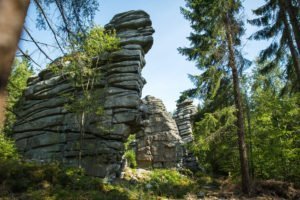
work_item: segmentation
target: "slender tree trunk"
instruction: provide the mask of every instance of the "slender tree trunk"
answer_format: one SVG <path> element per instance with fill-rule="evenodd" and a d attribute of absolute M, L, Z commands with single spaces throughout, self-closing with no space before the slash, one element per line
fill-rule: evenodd
<path fill-rule="evenodd" d="M 26 15 L 30 2 L 30 0 L 0 0 L 0 113 L 0 123 L 2 123 L 4 119 L 4 110 L 6 99 L 6 94 L 5 89 L 11 69 L 11 67 L 15 54 L 19 40 Z"/>
<path fill-rule="evenodd" d="M 297 15 L 292 5 L 292 4 L 291 0 L 281 0 L 281 4 L 283 5 L 283 9 L 286 10 L 289 16 L 291 25 L 292 25 L 292 29 L 297 46 L 298 50 L 298 55 L 300 52 L 300 28 L 299 23 L 297 19 Z"/>
<path fill-rule="evenodd" d="M 237 122 L 237 131 L 239 148 L 240 158 L 241 169 L 242 183 L 242 189 L 245 194 L 250 194 L 251 189 L 250 188 L 250 184 L 249 167 L 248 162 L 247 149 L 245 139 L 245 134 L 244 119 L 242 105 L 242 100 L 240 88 L 239 77 L 237 68 L 235 60 L 235 56 L 234 52 L 233 41 L 230 24 L 230 20 L 228 16 L 226 16 L 225 24 L 226 28 L 226 34 L 229 53 L 229 67 L 230 65 L 232 71 L 233 87 L 234 98 L 235 102 Z"/>
<path fill-rule="evenodd" d="M 85 114 L 86 113 L 82 112 L 80 118 L 80 134 L 79 149 L 78 163 L 78 167 L 81 168 L 82 166 L 82 152 L 83 142 L 85 131 L 84 129 L 85 125 Z"/>
<path fill-rule="evenodd" d="M 255 168 L 254 170 L 253 156 L 252 139 L 252 134 L 251 123 L 251 119 L 250 108 L 248 96 L 249 95 L 245 94 L 246 101 L 247 113 L 246 111 L 247 115 L 246 114 L 247 118 L 248 125 L 249 141 L 249 161 L 250 159 L 249 165 L 250 163 L 249 167 L 250 171 L 249 170 L 252 179 L 254 178 Z"/>
<path fill-rule="evenodd" d="M 293 65 L 297 76 L 297 91 L 300 91 L 300 60 L 299 53 L 297 51 L 296 47 L 294 45 L 293 39 L 290 33 L 291 33 L 290 25 L 289 25 L 286 14 L 283 11 L 283 16 L 284 24 L 287 34 L 288 44 L 292 57 L 293 61 Z"/>

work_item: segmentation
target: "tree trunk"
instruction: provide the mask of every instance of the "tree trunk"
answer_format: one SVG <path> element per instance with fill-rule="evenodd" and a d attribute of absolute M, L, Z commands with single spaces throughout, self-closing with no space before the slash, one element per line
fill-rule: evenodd
<path fill-rule="evenodd" d="M 0 112 L 0 123 L 2 123 L 4 119 L 4 110 L 6 99 L 5 93 L 6 95 L 5 89 L 11 69 L 11 67 L 15 54 L 19 40 L 26 15 L 30 2 L 30 0 L 0 0 L 0 107 L 1 105 Z"/>
<path fill-rule="evenodd" d="M 82 152 L 83 142 L 85 131 L 84 129 L 85 125 L 85 114 L 86 113 L 82 112 L 80 118 L 80 134 L 79 149 L 78 163 L 78 167 L 81 168 L 82 166 Z"/>
<path fill-rule="evenodd" d="M 240 88 L 239 78 L 238 71 L 236 66 L 233 42 L 230 24 L 230 20 L 228 16 L 226 16 L 225 24 L 226 28 L 226 34 L 229 53 L 229 65 L 232 71 L 233 89 L 236 110 L 237 123 L 236 121 L 239 148 L 240 158 L 241 169 L 242 183 L 242 189 L 245 194 L 250 194 L 250 184 L 249 167 L 248 162 L 247 149 L 245 141 L 245 134 L 244 119 L 242 105 L 242 100 Z"/>
<path fill-rule="evenodd" d="M 293 39 L 290 33 L 291 33 L 290 25 L 289 25 L 286 14 L 283 11 L 282 15 L 283 15 L 284 24 L 287 34 L 288 44 L 292 57 L 293 61 L 293 65 L 297 76 L 297 91 L 300 91 L 300 59 L 299 54 L 298 54 L 295 46 L 294 45 Z"/>
<path fill-rule="evenodd" d="M 297 19 L 297 15 L 292 5 L 291 0 L 281 0 L 283 7 L 284 10 L 286 10 L 289 16 L 291 25 L 292 25 L 292 29 L 297 46 L 298 50 L 298 55 L 300 52 L 300 28 L 299 23 Z"/>
<path fill-rule="evenodd" d="M 249 172 L 251 176 L 252 180 L 254 178 L 255 168 L 254 170 L 253 156 L 252 139 L 252 134 L 251 123 L 251 119 L 250 108 L 248 96 L 249 95 L 245 94 L 246 106 L 247 111 L 245 112 L 248 114 L 246 114 L 248 125 L 249 142 L 249 161 L 250 159 L 249 166 L 249 170 L 250 168 Z"/>

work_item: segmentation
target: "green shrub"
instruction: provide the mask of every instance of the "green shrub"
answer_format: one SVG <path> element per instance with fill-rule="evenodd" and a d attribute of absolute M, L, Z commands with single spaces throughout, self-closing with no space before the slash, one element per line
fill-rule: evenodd
<path fill-rule="evenodd" d="M 136 138 L 134 134 L 131 134 L 128 138 L 125 144 L 124 143 L 125 148 L 125 152 L 124 156 L 127 161 L 128 166 L 131 168 L 136 168 L 137 166 L 136 158 L 136 154 L 134 150 L 130 145 L 131 143 L 135 141 Z"/>
<path fill-rule="evenodd" d="M 136 158 L 136 154 L 134 150 L 130 149 L 132 150 L 127 150 L 124 155 L 127 161 L 129 167 L 132 168 L 136 168 L 137 166 Z"/>
<path fill-rule="evenodd" d="M 181 198 L 193 189 L 193 187 L 194 181 L 185 176 L 180 174 L 178 171 L 174 170 L 168 170 L 162 169 L 164 170 L 159 169 L 161 170 L 154 170 L 152 174 L 150 175 L 150 179 L 148 183 L 146 184 L 150 185 L 151 189 L 157 195 L 171 197 L 177 198 Z"/>
<path fill-rule="evenodd" d="M 18 154 L 14 144 L 13 141 L 12 141 L 6 137 L 5 136 L 0 130 L 0 162 L 5 160 L 12 159 L 18 159 Z"/>

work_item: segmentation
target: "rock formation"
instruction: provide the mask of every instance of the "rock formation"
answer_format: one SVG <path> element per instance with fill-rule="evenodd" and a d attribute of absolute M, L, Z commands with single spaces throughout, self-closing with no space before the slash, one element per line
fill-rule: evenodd
<path fill-rule="evenodd" d="M 178 104 L 177 105 L 177 109 L 174 115 L 174 118 L 178 127 L 179 131 L 179 133 L 184 143 L 188 143 L 193 141 L 192 128 L 193 118 L 197 111 L 197 108 L 193 105 L 193 101 L 188 99 Z"/>
<path fill-rule="evenodd" d="M 103 79 L 102 83 L 97 89 L 106 89 L 102 100 L 104 108 L 105 117 L 92 117 L 86 129 L 86 133 L 83 140 L 82 155 L 82 165 L 88 174 L 101 177 L 115 177 L 120 171 L 122 158 L 124 151 L 124 142 L 130 133 L 135 133 L 140 129 L 139 125 L 140 111 L 139 112 L 141 94 L 145 81 L 141 74 L 142 69 L 145 64 L 144 56 L 152 46 L 153 40 L 152 34 L 154 33 L 149 15 L 143 11 L 129 11 L 115 16 L 105 28 L 108 29 L 115 29 L 118 37 L 121 39 L 121 49 L 105 56 L 99 54 L 99 63 L 97 67 L 101 67 L 103 72 Z M 19 107 L 17 121 L 14 127 L 14 133 L 13 137 L 16 141 L 17 147 L 24 156 L 29 159 L 41 161 L 48 161 L 57 160 L 67 165 L 76 166 L 78 162 L 79 142 L 80 135 L 75 115 L 67 111 L 64 106 L 67 101 L 64 94 L 74 90 L 69 82 L 61 76 L 54 75 L 49 69 L 45 69 L 38 76 L 30 78 L 27 89 L 24 94 Z M 100 120 L 101 126 L 106 128 L 99 128 L 98 123 Z"/>
<path fill-rule="evenodd" d="M 193 101 L 188 99 L 178 104 L 177 105 L 177 109 L 175 113 L 174 118 L 178 127 L 179 133 L 183 142 L 185 146 L 189 144 L 193 141 L 192 128 L 194 115 L 197 113 L 197 108 L 193 105 Z M 183 148 L 183 155 L 182 157 L 183 167 L 187 168 L 193 171 L 195 171 L 199 170 L 199 166 L 196 158 L 187 148 Z"/>
<path fill-rule="evenodd" d="M 142 88 L 146 82 L 140 73 L 145 65 L 144 55 L 150 50 L 153 43 L 153 30 L 151 21 L 148 14 L 143 11 L 130 11 L 116 15 L 105 27 L 106 30 L 114 29 L 120 39 L 121 49 L 112 53 L 107 53 L 98 57 L 94 67 L 102 70 L 102 76 L 94 92 L 101 91 L 102 97 L 94 104 L 102 104 L 105 114 L 101 116 L 90 114 L 85 129 L 85 134 L 81 142 L 79 123 L 75 114 L 65 109 L 65 105 L 70 100 L 65 96 L 76 91 L 80 96 L 80 90 L 72 86 L 64 76 L 55 74 L 48 68 L 28 80 L 28 87 L 19 103 L 17 120 L 15 124 L 13 137 L 20 152 L 28 159 L 40 162 L 48 162 L 56 160 L 68 166 L 78 166 L 79 151 L 82 155 L 81 165 L 89 175 L 114 178 L 120 174 L 123 165 L 124 143 L 130 134 L 136 134 L 136 146 L 138 167 L 151 168 L 158 168 L 181 167 L 182 163 L 189 166 L 195 161 L 187 151 L 183 149 L 183 145 L 192 141 L 192 118 L 196 110 L 191 101 L 186 101 L 178 105 L 178 109 L 174 120 L 166 110 L 161 100 L 151 96 L 141 99 Z M 62 65 L 62 59 L 58 59 L 51 65 Z"/>
<path fill-rule="evenodd" d="M 166 110 L 165 106 L 161 100 L 151 96 L 146 96 L 142 101 L 141 109 L 143 114 L 142 129 L 136 136 L 137 142 L 137 163 L 139 167 L 148 168 L 165 168 L 176 167 L 180 164 L 182 148 L 181 145 L 181 139 L 175 121 L 172 117 Z"/>

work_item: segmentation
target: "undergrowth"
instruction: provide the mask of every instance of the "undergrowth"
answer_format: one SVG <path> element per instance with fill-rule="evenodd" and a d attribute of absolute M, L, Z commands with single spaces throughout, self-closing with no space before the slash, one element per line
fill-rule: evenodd
<path fill-rule="evenodd" d="M 48 200 L 72 199 L 81 200 L 103 200 L 110 199 L 114 200 L 137 199 L 163 199 L 169 197 L 175 198 L 178 197 L 182 198 L 186 194 L 191 191 L 194 182 L 189 178 L 174 170 L 155 170 L 149 174 L 148 178 L 142 182 L 132 182 L 132 180 L 119 180 L 112 183 L 108 183 L 102 179 L 94 177 L 86 176 L 82 169 L 74 168 L 63 168 L 59 163 L 43 164 L 39 164 L 32 162 L 24 162 L 20 160 L 13 159 L 0 162 L 0 200 L 13 199 Z"/>

